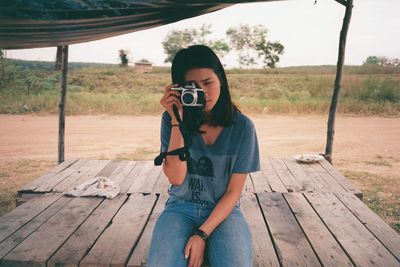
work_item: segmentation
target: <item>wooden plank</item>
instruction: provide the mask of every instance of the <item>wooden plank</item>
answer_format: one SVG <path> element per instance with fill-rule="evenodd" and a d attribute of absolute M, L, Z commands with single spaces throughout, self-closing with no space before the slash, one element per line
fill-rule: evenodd
<path fill-rule="evenodd" d="M 272 192 L 287 192 L 287 190 L 285 186 L 273 168 L 271 164 L 271 159 L 261 160 L 261 170 L 264 174 L 264 175 L 267 179 L 267 180 Z"/>
<path fill-rule="evenodd" d="M 1 263 L 7 266 L 9 265 L 30 266 L 46 266 L 46 262 L 52 254 L 56 252 L 57 250 L 76 229 L 91 213 L 99 204 L 104 199 L 100 198 L 75 198 L 34 232 L 2 259 Z"/>
<path fill-rule="evenodd" d="M 126 179 L 131 171 L 135 168 L 136 162 L 134 161 L 121 161 L 119 165 L 110 176 L 110 179 L 116 184 L 120 186 L 122 182 Z"/>
<path fill-rule="evenodd" d="M 153 188 L 156 183 L 158 178 L 160 175 L 162 171 L 162 167 L 161 166 L 153 166 L 153 167 L 150 172 L 147 176 L 146 180 L 139 191 L 140 193 L 149 194 L 153 191 Z M 152 164 L 155 165 L 154 164 L 151 160 L 151 164 Z"/>
<path fill-rule="evenodd" d="M 279 259 L 282 266 L 321 266 L 313 250 L 300 227 L 281 193 L 258 193 L 257 195 L 268 226 L 272 235 L 273 240 L 275 244 Z"/>
<path fill-rule="evenodd" d="M 146 161 L 136 161 L 136 163 L 134 167 L 129 173 L 123 181 L 121 182 L 120 187 L 121 193 L 122 193 L 126 194 L 134 182 L 134 179 L 135 181 L 137 175 L 141 172 L 144 166 L 145 164 L 146 166 Z"/>
<path fill-rule="evenodd" d="M 350 260 L 332 235 L 307 201 L 302 193 L 285 193 L 284 196 L 296 218 L 311 244 L 321 262 L 325 266 L 353 266 Z"/>
<path fill-rule="evenodd" d="M 47 181 L 52 177 L 68 168 L 69 168 L 79 160 L 77 159 L 68 159 L 56 166 L 48 172 L 43 175 L 29 184 L 21 188 L 18 192 L 21 193 L 25 191 L 32 191 L 42 184 Z"/>
<path fill-rule="evenodd" d="M 105 199 L 94 211 L 89 217 L 72 235 L 52 257 L 48 261 L 47 266 L 72 266 L 70 265 L 78 266 L 79 262 L 95 243 L 97 239 L 110 223 L 115 215 L 127 199 L 128 195 L 120 195 L 112 199 Z"/>
<path fill-rule="evenodd" d="M 17 207 L 4 215 L 0 219 L 0 241 L 2 241 L 34 218 L 49 206 L 51 205 L 62 196 L 59 194 L 47 194 L 40 197 L 36 198 Z"/>
<path fill-rule="evenodd" d="M 252 235 L 253 245 L 253 266 L 258 266 L 262 267 L 267 266 L 279 266 L 279 264 L 272 241 L 260 209 L 256 196 L 253 194 L 243 194 L 241 200 L 241 208 L 248 224 Z"/>
<path fill-rule="evenodd" d="M 357 188 L 332 165 L 327 161 L 324 159 L 318 162 L 323 168 L 324 168 L 334 177 L 336 181 L 348 191 L 352 192 L 354 194 L 362 200 L 363 196 L 363 193 Z"/>
<path fill-rule="evenodd" d="M 250 193 L 254 193 L 254 189 L 253 180 L 251 176 L 251 174 L 249 175 L 247 175 L 244 187 L 243 188 L 242 192 Z"/>
<path fill-rule="evenodd" d="M 282 182 L 286 188 L 288 192 L 299 192 L 304 191 L 304 188 L 300 185 L 299 184 L 293 176 L 292 174 L 287 167 L 283 162 L 281 159 L 271 159 L 270 161 L 272 166 Z"/>
<path fill-rule="evenodd" d="M 131 252 L 137 243 L 145 227 L 154 205 L 157 198 L 155 194 L 151 194 L 144 196 L 141 194 L 132 194 L 116 215 L 112 223 L 99 238 L 86 257 L 80 262 L 80 266 L 121 266 L 125 265 L 129 258 Z"/>
<path fill-rule="evenodd" d="M 35 192 L 42 192 L 40 193 L 46 192 L 50 192 L 53 188 L 56 185 L 62 181 L 75 173 L 79 173 L 81 169 L 84 169 L 85 167 L 89 162 L 88 160 L 80 159 L 80 160 L 62 172 L 53 176 L 48 180 L 47 180 L 42 184 L 38 186 L 35 190 Z"/>
<path fill-rule="evenodd" d="M 145 182 L 139 191 L 141 193 L 151 193 L 157 181 L 157 180 L 161 174 L 162 170 L 162 167 L 160 166 L 154 166 L 148 176 Z"/>
<path fill-rule="evenodd" d="M 305 196 L 319 215 L 334 236 L 352 260 L 353 263 L 358 266 L 400 266 L 399 262 L 371 233 L 343 204 L 333 193 L 305 193 Z"/>
<path fill-rule="evenodd" d="M 51 190 L 55 192 L 66 192 L 67 187 L 72 183 L 77 180 L 82 176 L 86 174 L 90 169 L 98 163 L 98 161 L 94 160 L 87 160 L 84 165 L 83 164 L 80 168 L 76 169 L 69 174 L 66 178 L 59 181 L 55 184 L 54 185 L 53 183 L 44 189 L 48 190 Z"/>
<path fill-rule="evenodd" d="M 170 184 L 168 178 L 162 170 L 161 173 L 157 180 L 157 181 L 153 189 L 153 194 L 155 193 L 160 194 L 164 194 L 168 193 Z"/>
<path fill-rule="evenodd" d="M 0 244 L 0 258 L 2 258 L 31 234 L 50 218 L 55 214 L 68 203 L 73 199 L 70 198 L 60 198 L 53 203 L 41 213 L 30 221 L 17 231 L 4 240 Z"/>
<path fill-rule="evenodd" d="M 320 176 L 314 168 L 312 168 L 312 164 L 313 165 L 316 163 L 312 163 L 310 164 L 299 164 L 299 165 L 314 183 L 317 192 L 327 192 L 331 191 L 331 189 L 327 182 Z"/>
<path fill-rule="evenodd" d="M 292 158 L 284 158 L 286 159 L 282 159 L 282 160 L 294 177 L 299 185 L 300 185 L 302 189 L 301 191 L 312 192 L 316 190 L 316 186 L 315 184 L 296 161 Z"/>
<path fill-rule="evenodd" d="M 336 195 L 341 201 L 370 231 L 400 262 L 400 235 L 375 213 L 363 202 L 357 197 L 351 193 L 336 193 Z"/>
<path fill-rule="evenodd" d="M 132 180 L 133 182 L 128 190 L 128 194 L 136 193 L 140 192 L 141 189 L 147 181 L 148 178 L 151 171 L 154 167 L 154 163 L 151 161 L 142 161 L 137 163 L 138 164 L 143 164 L 142 168 L 140 170 L 135 168 L 135 170 L 129 174 L 129 176 L 133 175 Z M 126 178 L 130 180 L 130 177 Z"/>
<path fill-rule="evenodd" d="M 267 179 L 262 171 L 258 171 L 256 172 L 250 173 L 250 175 L 252 179 L 254 187 L 254 192 L 259 193 L 267 192 L 271 192 L 271 189 L 268 183 Z"/>
<path fill-rule="evenodd" d="M 163 210 L 166 202 L 168 198 L 168 194 L 160 194 L 160 196 L 158 197 L 156 205 L 152 213 L 144 231 L 128 262 L 127 266 L 133 267 L 134 266 L 145 266 L 147 261 L 147 255 L 151 240 L 151 238 L 156 221 Z"/>
<path fill-rule="evenodd" d="M 318 175 L 329 185 L 328 190 L 325 191 L 327 192 L 347 192 L 346 188 L 342 187 L 327 171 L 327 170 L 323 168 L 320 164 L 310 164 L 310 167 L 315 170 Z"/>
<path fill-rule="evenodd" d="M 74 189 L 75 187 L 80 185 L 88 180 L 89 180 L 98 176 L 111 161 L 109 160 L 91 160 L 90 163 L 90 167 L 81 173 L 82 174 L 78 176 L 78 179 L 72 179 L 71 175 L 69 178 L 65 179 L 60 183 L 56 185 L 53 189 L 53 191 L 64 192 L 66 192 Z"/>
<path fill-rule="evenodd" d="M 110 178 L 111 174 L 116 170 L 121 163 L 121 161 L 117 161 L 113 160 L 111 161 L 95 176 L 104 177 Z"/>
<path fill-rule="evenodd" d="M 16 197 L 16 207 L 17 207 L 25 203 L 26 202 L 38 197 L 42 196 L 44 194 L 42 193 L 37 193 L 33 194 L 31 193 L 27 194 L 27 195 L 23 193 L 24 194 L 18 193 Z"/>

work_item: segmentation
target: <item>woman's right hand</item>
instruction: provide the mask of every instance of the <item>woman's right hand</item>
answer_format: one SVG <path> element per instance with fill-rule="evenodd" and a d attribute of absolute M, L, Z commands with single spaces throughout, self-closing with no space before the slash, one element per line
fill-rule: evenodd
<path fill-rule="evenodd" d="M 165 89 L 164 94 L 160 101 L 161 104 L 169 114 L 171 117 L 171 122 L 172 124 L 176 124 L 178 123 L 175 117 L 173 110 L 173 105 L 176 105 L 179 114 L 181 119 L 183 120 L 183 106 L 179 99 L 180 97 L 180 92 L 178 91 L 171 90 L 174 86 L 178 86 L 175 84 L 171 84 L 165 87 Z"/>

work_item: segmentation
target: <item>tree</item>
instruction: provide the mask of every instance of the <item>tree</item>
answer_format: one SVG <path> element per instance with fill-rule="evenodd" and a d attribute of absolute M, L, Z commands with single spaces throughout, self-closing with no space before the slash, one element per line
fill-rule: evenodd
<path fill-rule="evenodd" d="M 203 44 L 208 46 L 214 50 L 221 58 L 228 53 L 230 49 L 228 45 L 225 41 L 221 39 L 215 40 L 208 40 L 207 38 L 211 33 L 211 25 L 207 25 L 203 24 L 199 29 L 193 28 L 188 28 L 181 30 L 174 30 L 169 32 L 162 43 L 164 50 L 164 52 L 167 56 L 164 62 L 172 62 L 172 61 L 176 54 L 180 49 L 185 48 L 191 45 L 198 44 Z"/>
<path fill-rule="evenodd" d="M 219 40 L 209 41 L 207 45 L 220 57 L 224 57 L 225 55 L 229 53 L 230 49 L 229 45 L 222 39 L 217 39 Z"/>
<path fill-rule="evenodd" d="M 398 58 L 390 58 L 382 56 L 378 57 L 379 56 L 369 56 L 364 62 L 363 64 L 366 65 L 370 64 L 373 65 L 379 65 L 385 67 L 400 67 L 400 59 Z"/>
<path fill-rule="evenodd" d="M 364 64 L 369 64 L 378 65 L 379 63 L 379 58 L 376 56 L 370 56 L 365 60 Z"/>
<path fill-rule="evenodd" d="M 284 53 L 284 46 L 278 41 L 272 42 L 267 40 L 267 33 L 268 31 L 266 27 L 262 25 L 257 25 L 252 27 L 248 25 L 240 25 L 237 27 L 232 27 L 228 29 L 226 33 L 230 41 L 231 46 L 238 52 L 239 56 L 238 61 L 241 66 L 247 66 L 249 67 L 258 64 L 261 58 L 265 67 L 275 68 L 276 64 L 281 59 L 278 57 Z"/>
<path fill-rule="evenodd" d="M 121 61 L 120 66 L 124 67 L 128 65 L 128 53 L 130 53 L 126 50 L 120 49 L 119 52 L 119 56 Z"/>

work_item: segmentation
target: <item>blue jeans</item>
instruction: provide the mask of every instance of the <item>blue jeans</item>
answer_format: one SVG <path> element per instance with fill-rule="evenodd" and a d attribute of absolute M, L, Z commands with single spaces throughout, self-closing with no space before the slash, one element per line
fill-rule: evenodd
<path fill-rule="evenodd" d="M 152 238 L 148 254 L 147 267 L 174 267 L 187 266 L 188 262 L 184 257 L 184 249 L 193 229 L 201 226 L 210 214 L 214 207 L 185 201 L 180 199 L 169 199 L 166 204 L 165 208 L 158 218 L 153 231 Z M 235 207 L 227 218 L 215 229 L 207 240 L 205 255 L 212 267 L 248 267 L 253 266 L 252 243 L 251 234 L 248 226 L 239 208 Z"/>

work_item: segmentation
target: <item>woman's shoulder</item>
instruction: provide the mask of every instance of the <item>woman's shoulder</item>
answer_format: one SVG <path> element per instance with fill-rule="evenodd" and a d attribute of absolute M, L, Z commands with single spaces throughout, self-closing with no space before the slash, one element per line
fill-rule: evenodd
<path fill-rule="evenodd" d="M 238 111 L 235 111 L 235 121 L 234 123 L 236 127 L 241 128 L 254 128 L 254 124 L 252 120 L 249 117 L 242 113 Z"/>

